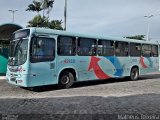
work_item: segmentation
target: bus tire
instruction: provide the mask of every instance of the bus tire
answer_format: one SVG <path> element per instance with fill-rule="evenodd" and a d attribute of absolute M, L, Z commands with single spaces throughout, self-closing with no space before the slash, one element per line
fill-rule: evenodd
<path fill-rule="evenodd" d="M 130 80 L 134 81 L 138 79 L 139 75 L 139 72 L 138 68 L 135 67 L 131 69 L 130 76 Z"/>
<path fill-rule="evenodd" d="M 74 80 L 74 76 L 71 72 L 67 71 L 63 71 L 60 75 L 59 80 L 59 87 L 63 89 L 65 89 L 70 88 L 73 84 Z"/>

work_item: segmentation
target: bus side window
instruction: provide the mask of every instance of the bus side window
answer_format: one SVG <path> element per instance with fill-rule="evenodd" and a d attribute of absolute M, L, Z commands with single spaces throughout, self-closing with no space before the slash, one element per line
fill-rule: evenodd
<path fill-rule="evenodd" d="M 140 57 L 141 55 L 141 44 L 137 43 L 130 43 L 130 56 L 136 57 Z"/>
<path fill-rule="evenodd" d="M 129 54 L 128 55 L 129 51 L 129 46 L 128 42 L 121 42 L 117 41 L 116 43 L 115 41 L 115 55 L 118 56 L 128 56 Z"/>
<path fill-rule="evenodd" d="M 120 54 L 120 50 L 119 43 L 117 42 L 115 42 L 115 52 L 116 56 L 119 56 Z"/>
<path fill-rule="evenodd" d="M 31 48 L 31 54 L 30 52 L 31 58 L 31 62 L 33 63 L 38 62 L 53 61 L 55 57 L 55 40 L 51 38 L 38 37 L 34 37 L 33 39 L 32 37 Z"/>
<path fill-rule="evenodd" d="M 158 57 L 158 46 L 156 45 L 152 45 L 152 56 L 154 57 Z"/>
<path fill-rule="evenodd" d="M 77 54 L 81 56 L 92 56 L 96 55 L 96 39 L 84 38 L 78 38 L 78 45 Z"/>
<path fill-rule="evenodd" d="M 98 43 L 98 55 L 101 56 L 114 56 L 114 41 L 106 40 L 99 40 Z"/>
<path fill-rule="evenodd" d="M 58 39 L 58 55 L 63 56 L 74 56 L 76 53 L 76 38 L 75 37 L 65 36 L 59 36 Z"/>
<path fill-rule="evenodd" d="M 142 56 L 147 57 L 151 57 L 152 56 L 151 51 L 151 45 L 147 44 L 142 44 Z"/>

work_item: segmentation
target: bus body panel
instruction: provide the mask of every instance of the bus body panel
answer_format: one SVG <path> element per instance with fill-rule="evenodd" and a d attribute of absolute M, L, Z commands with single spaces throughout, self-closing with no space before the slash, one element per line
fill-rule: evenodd
<path fill-rule="evenodd" d="M 103 57 L 93 56 L 96 58 L 100 58 L 101 60 L 96 64 L 91 67 L 94 67 L 89 70 L 89 68 L 93 61 L 91 61 L 91 57 L 88 57 L 88 59 L 83 59 L 83 56 L 81 59 L 77 57 L 72 57 L 74 58 L 68 57 L 59 57 L 57 65 L 57 71 L 59 71 L 58 75 L 55 74 L 57 74 L 55 70 L 56 69 L 50 69 L 50 62 L 46 63 L 42 63 L 30 64 L 31 67 L 29 69 L 29 74 L 22 73 L 18 72 L 13 73 L 9 73 L 14 75 L 12 76 L 17 76 L 16 79 L 17 83 L 11 81 L 11 83 L 17 85 L 27 87 L 39 86 L 46 85 L 54 84 L 58 84 L 58 77 L 62 70 L 69 68 L 71 68 L 75 70 L 78 75 L 78 77 L 77 81 L 95 80 L 102 79 L 106 79 L 114 77 L 120 77 L 129 76 L 131 68 L 135 66 L 138 66 L 140 70 L 140 75 L 144 75 L 144 74 L 157 71 L 158 68 L 156 64 L 153 64 L 154 68 L 144 68 L 144 67 L 140 62 L 141 58 L 128 58 L 128 61 L 125 61 L 125 58 L 114 58 L 114 64 L 113 61 L 113 57 L 107 57 L 109 58 Z M 145 64 L 149 66 L 151 63 L 148 62 L 146 58 L 145 61 L 144 59 Z M 117 63 L 117 60 L 119 60 L 119 63 Z M 109 68 L 111 69 L 107 69 L 107 67 Z M 27 80 L 28 82 L 28 83 L 26 82 Z M 20 81 L 22 80 L 23 82 Z"/>
<path fill-rule="evenodd" d="M 45 85 L 54 84 L 58 83 L 54 80 L 56 80 L 56 70 L 55 63 L 53 62 L 42 62 L 40 63 L 30 63 L 30 67 L 29 72 L 30 76 L 28 77 L 29 85 L 30 86 L 38 86 Z"/>
<path fill-rule="evenodd" d="M 141 65 L 140 69 L 140 73 L 141 75 L 145 75 L 146 73 L 150 73 L 160 71 L 158 70 L 159 68 L 159 60 L 158 62 L 159 58 L 157 57 L 141 57 L 140 60 L 140 65 Z"/>
<path fill-rule="evenodd" d="M 29 86 L 28 81 L 29 83 L 28 79 L 29 75 L 28 72 L 29 74 L 28 67 L 29 69 L 28 62 L 26 62 L 22 65 L 16 66 L 11 66 L 7 65 L 7 69 L 6 78 L 8 82 L 14 85 L 25 87 L 28 87 Z"/>

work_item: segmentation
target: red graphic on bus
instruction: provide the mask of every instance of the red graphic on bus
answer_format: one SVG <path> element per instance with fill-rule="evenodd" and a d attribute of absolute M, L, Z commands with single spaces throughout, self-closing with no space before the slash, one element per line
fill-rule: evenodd
<path fill-rule="evenodd" d="M 141 57 L 140 60 L 140 64 L 141 64 L 143 68 L 147 68 L 148 67 L 145 63 L 144 61 L 144 57 Z"/>
<path fill-rule="evenodd" d="M 111 77 L 105 73 L 100 67 L 98 64 L 98 62 L 102 59 L 92 56 L 90 62 L 90 66 L 89 64 L 88 70 L 89 72 L 92 68 L 94 72 L 97 77 L 97 78 L 102 79 L 106 79 Z"/>

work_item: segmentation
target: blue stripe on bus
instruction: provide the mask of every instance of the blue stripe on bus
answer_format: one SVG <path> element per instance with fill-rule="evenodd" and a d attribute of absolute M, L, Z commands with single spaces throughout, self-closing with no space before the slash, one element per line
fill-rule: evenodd
<path fill-rule="evenodd" d="M 109 57 L 104 57 L 107 59 L 112 63 L 116 70 L 116 71 L 114 75 L 115 76 L 120 76 L 118 77 L 122 76 L 123 72 L 123 68 L 120 63 L 120 62 L 117 57 L 111 56 Z"/>

